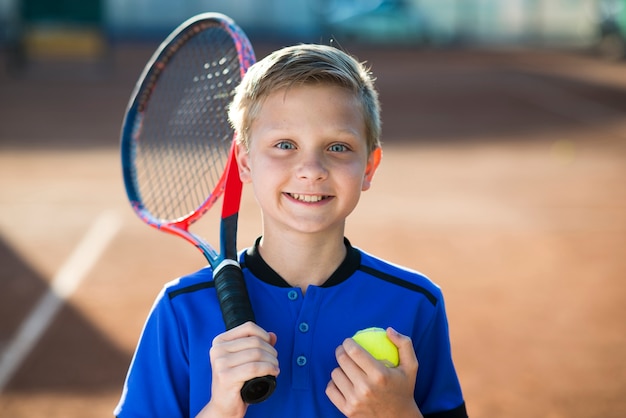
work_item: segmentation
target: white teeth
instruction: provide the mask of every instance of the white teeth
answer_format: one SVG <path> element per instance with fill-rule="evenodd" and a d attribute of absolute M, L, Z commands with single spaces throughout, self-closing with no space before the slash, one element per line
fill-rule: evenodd
<path fill-rule="evenodd" d="M 303 202 L 312 203 L 318 202 L 324 199 L 324 196 L 314 195 L 290 194 L 295 199 Z"/>

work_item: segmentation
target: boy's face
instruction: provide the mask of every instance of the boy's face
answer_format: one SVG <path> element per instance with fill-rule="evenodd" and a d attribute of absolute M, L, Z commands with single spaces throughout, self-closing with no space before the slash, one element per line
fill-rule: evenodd
<path fill-rule="evenodd" d="M 337 86 L 316 84 L 299 86 L 276 91 L 267 97 L 251 125 L 249 148 L 239 145 L 238 150 L 238 161 L 243 183 L 251 183 L 262 211 L 265 229 L 298 231 L 312 233 L 340 228 L 342 235 L 345 219 L 357 205 L 361 192 L 368 189 L 380 158 L 379 148 L 369 156 L 367 151 L 364 117 L 359 102 L 350 92 Z"/>

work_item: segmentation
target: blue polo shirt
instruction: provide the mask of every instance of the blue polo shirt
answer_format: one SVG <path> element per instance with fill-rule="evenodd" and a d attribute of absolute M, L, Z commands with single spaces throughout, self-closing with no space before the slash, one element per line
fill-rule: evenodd
<path fill-rule="evenodd" d="M 257 322 L 261 327 L 278 335 L 276 347 L 281 371 L 278 377 L 276 390 L 266 401 L 248 407 L 246 417 L 339 417 L 343 416 L 327 397 L 325 391 L 331 372 L 337 365 L 334 349 L 360 329 L 374 326 L 385 328 L 389 326 L 412 338 L 419 365 L 415 390 L 416 403 L 425 417 L 450 418 L 467 418 L 464 401 L 451 356 L 448 327 L 443 298 L 439 287 L 419 273 L 384 261 L 353 247 L 346 239 L 347 257 L 330 278 L 322 286 L 309 286 L 304 296 L 299 288 L 293 288 L 262 259 L 255 246 L 240 254 L 240 260 Z M 193 417 L 209 402 L 212 377 L 209 352 L 213 339 L 225 330 L 212 279 L 212 270 L 208 267 L 167 284 L 157 298 L 145 325 L 127 376 L 122 397 L 114 413 L 119 417 Z"/>

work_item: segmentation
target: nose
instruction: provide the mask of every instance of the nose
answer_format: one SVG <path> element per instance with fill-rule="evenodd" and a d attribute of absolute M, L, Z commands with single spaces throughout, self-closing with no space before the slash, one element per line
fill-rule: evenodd
<path fill-rule="evenodd" d="M 325 164 L 323 156 L 316 152 L 311 152 L 303 155 L 297 170 L 297 175 L 299 179 L 316 181 L 325 179 L 328 175 L 328 171 Z"/>

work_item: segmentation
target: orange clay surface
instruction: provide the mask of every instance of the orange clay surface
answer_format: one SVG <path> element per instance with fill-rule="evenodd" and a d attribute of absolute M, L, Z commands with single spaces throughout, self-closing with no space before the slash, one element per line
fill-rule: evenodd
<path fill-rule="evenodd" d="M 443 288 L 449 317 L 453 352 L 471 418 L 620 418 L 626 415 L 626 78 L 626 63 L 609 63 L 584 54 L 542 51 L 485 51 L 371 50 L 355 47 L 349 50 L 368 62 L 377 76 L 383 109 L 384 155 L 379 173 L 348 223 L 347 234 L 353 244 L 390 260 L 424 272 Z M 105 212 L 118 218 L 122 226 L 0 394 L 1 417 L 111 417 L 142 325 L 161 284 L 204 265 L 203 257 L 187 243 L 148 228 L 133 214 L 125 199 L 118 153 L 118 135 L 125 107 L 136 79 L 156 45 L 123 46 L 113 51 L 108 68 L 85 64 L 65 68 L 57 62 L 35 64 L 17 79 L 0 72 L 0 354 L 7 346 L 93 223 Z M 248 190 L 242 204 L 239 245 L 250 245 L 259 232 L 259 217 Z M 257 56 L 264 56 L 272 46 L 257 46 Z"/>

